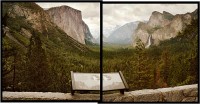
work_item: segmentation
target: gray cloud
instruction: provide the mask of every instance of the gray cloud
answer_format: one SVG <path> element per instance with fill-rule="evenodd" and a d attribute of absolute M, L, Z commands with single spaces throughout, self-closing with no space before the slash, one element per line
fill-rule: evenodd
<path fill-rule="evenodd" d="M 157 11 L 163 13 L 161 12 L 166 11 L 175 15 L 176 14 L 181 14 L 189 12 L 193 12 L 196 8 L 197 10 L 197 4 L 103 4 L 103 27 L 104 31 L 102 32 L 106 35 L 110 35 L 109 34 L 116 25 L 120 25 L 121 26 L 125 24 L 126 23 L 136 21 L 141 21 L 148 20 L 150 17 L 153 11 Z"/>
<path fill-rule="evenodd" d="M 82 13 L 82 18 L 84 21 L 88 26 L 89 27 L 92 34 L 96 39 L 99 35 L 100 37 L 100 3 L 80 3 L 76 2 L 72 3 L 60 2 L 56 3 L 56 2 L 51 3 L 49 2 L 50 3 L 44 2 L 46 3 L 40 3 L 42 2 L 38 3 L 36 2 L 37 4 L 43 8 L 48 8 L 60 6 L 65 5 L 72 7 L 72 8 L 80 10 Z"/>

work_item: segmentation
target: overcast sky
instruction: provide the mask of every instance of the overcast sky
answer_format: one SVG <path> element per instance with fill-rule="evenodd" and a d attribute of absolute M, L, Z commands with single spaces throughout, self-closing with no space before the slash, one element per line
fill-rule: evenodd
<path fill-rule="evenodd" d="M 58 3 L 52 2 L 54 3 L 41 3 L 43 2 L 38 3 L 36 2 L 37 4 L 43 8 L 47 8 L 59 6 L 66 5 L 79 10 L 82 12 L 82 18 L 85 23 L 89 26 L 90 31 L 94 38 L 95 38 L 99 37 L 100 33 L 100 4 L 98 3 L 81 3 L 75 2 L 77 3 Z"/>
<path fill-rule="evenodd" d="M 197 10 L 197 4 L 103 4 L 103 33 L 106 37 L 111 33 L 112 29 L 116 27 L 117 25 L 120 26 L 121 26 L 129 22 L 138 21 L 144 21 L 149 20 L 150 16 L 151 15 L 153 11 L 158 11 L 162 13 L 164 11 L 166 11 L 174 15 L 177 14 L 183 14 L 189 12 L 193 12 L 196 8 Z"/>

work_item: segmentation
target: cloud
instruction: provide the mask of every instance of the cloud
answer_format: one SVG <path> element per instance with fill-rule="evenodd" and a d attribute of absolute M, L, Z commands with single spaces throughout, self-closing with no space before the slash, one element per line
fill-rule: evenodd
<path fill-rule="evenodd" d="M 60 6 L 65 5 L 72 7 L 72 8 L 80 10 L 82 13 L 82 18 L 84 21 L 88 26 L 91 32 L 91 33 L 94 37 L 98 37 L 100 34 L 100 3 L 84 3 L 72 2 L 74 3 L 59 2 L 55 3 L 57 2 L 50 3 L 46 2 L 45 3 L 41 2 L 36 2 L 37 4 L 43 8 L 48 9 L 46 8 L 56 7 Z"/>
<path fill-rule="evenodd" d="M 153 11 L 157 11 L 163 13 L 161 12 L 166 11 L 173 14 L 174 15 L 179 14 L 183 14 L 189 12 L 193 12 L 196 8 L 197 10 L 197 4 L 103 4 L 103 34 L 107 34 L 111 32 L 112 28 L 114 28 L 116 25 L 120 25 L 121 26 L 129 22 L 138 21 L 148 21 Z"/>

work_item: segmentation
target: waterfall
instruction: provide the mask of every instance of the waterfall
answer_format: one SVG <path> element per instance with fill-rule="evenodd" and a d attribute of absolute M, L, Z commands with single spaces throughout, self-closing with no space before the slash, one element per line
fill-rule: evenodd
<path fill-rule="evenodd" d="M 152 35 L 150 34 L 148 38 L 148 40 L 147 44 L 145 48 L 148 48 L 151 44 L 152 42 L 151 41 Z"/>

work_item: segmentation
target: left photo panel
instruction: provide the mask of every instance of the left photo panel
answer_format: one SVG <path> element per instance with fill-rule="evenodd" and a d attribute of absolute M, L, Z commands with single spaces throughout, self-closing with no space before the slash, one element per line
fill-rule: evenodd
<path fill-rule="evenodd" d="M 2 32 L 1 38 L 2 54 L 1 79 L 2 101 L 35 101 L 33 100 L 48 101 L 60 100 L 69 101 L 100 101 L 100 2 L 1 2 L 1 8 L 2 12 L 1 15 L 2 21 L 1 26 Z"/>

